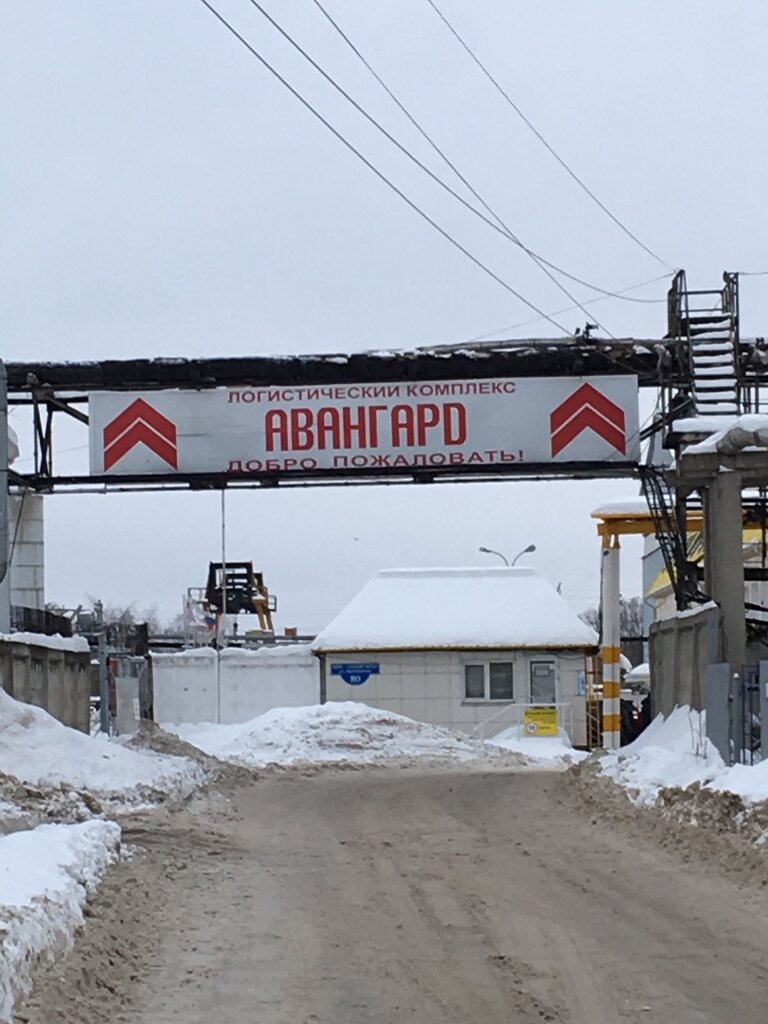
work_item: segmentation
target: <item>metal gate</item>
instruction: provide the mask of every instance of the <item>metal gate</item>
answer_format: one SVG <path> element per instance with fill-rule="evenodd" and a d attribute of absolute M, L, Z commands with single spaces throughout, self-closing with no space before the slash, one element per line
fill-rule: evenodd
<path fill-rule="evenodd" d="M 738 705 L 734 710 L 735 762 L 751 766 L 761 760 L 761 717 L 759 671 L 759 665 L 743 666 L 739 679 L 735 679 Z"/>
<path fill-rule="evenodd" d="M 724 663 L 711 665 L 707 668 L 706 686 L 707 736 L 728 764 L 754 765 L 768 758 L 768 661 L 762 661 L 757 664 L 743 666 L 740 673 L 732 674 L 728 665 Z"/>

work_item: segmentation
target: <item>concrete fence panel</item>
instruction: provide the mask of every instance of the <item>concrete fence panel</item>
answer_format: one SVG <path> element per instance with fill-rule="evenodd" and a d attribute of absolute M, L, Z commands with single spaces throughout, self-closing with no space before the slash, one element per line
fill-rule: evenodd
<path fill-rule="evenodd" d="M 683 612 L 672 618 L 653 624 L 649 632 L 650 665 L 653 712 L 668 715 L 677 705 L 688 705 L 700 711 L 706 707 L 707 667 L 721 661 L 721 645 L 719 611 L 715 605 L 707 605 L 700 609 Z"/>
<path fill-rule="evenodd" d="M 43 708 L 65 725 L 87 733 L 90 727 L 89 701 L 90 691 L 90 655 L 88 651 L 62 648 L 52 645 L 48 638 L 42 637 L 39 644 L 33 641 L 0 640 L 0 684 L 14 699 Z M 21 634 L 27 638 L 31 634 Z"/>

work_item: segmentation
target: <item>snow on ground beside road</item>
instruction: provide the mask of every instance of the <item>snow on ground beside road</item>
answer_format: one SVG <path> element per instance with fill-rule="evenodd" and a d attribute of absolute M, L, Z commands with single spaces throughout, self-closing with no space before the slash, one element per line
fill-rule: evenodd
<path fill-rule="evenodd" d="M 130 749 L 103 736 L 92 737 L 63 725 L 42 709 L 16 701 L 0 688 L 0 772 L 13 776 L 22 782 L 45 790 L 65 785 L 77 790 L 87 790 L 108 806 L 140 805 L 152 802 L 161 796 L 184 797 L 205 780 L 203 768 L 188 759 L 158 754 L 151 751 Z"/>
<path fill-rule="evenodd" d="M 263 766 L 271 763 L 288 764 L 350 761 L 372 762 L 398 758 L 426 757 L 465 760 L 501 753 L 498 749 L 492 752 L 482 743 L 467 736 L 354 702 L 332 702 L 324 705 L 274 709 L 244 724 L 222 726 L 213 724 L 169 726 L 164 727 L 213 756 L 249 766 Z"/>
<path fill-rule="evenodd" d="M 554 762 L 564 767 L 571 763 L 575 763 L 589 756 L 586 752 L 573 749 L 566 730 L 560 729 L 558 736 L 531 736 L 526 734 L 523 725 L 514 725 L 487 739 L 487 744 L 519 753 L 534 761 Z"/>
<path fill-rule="evenodd" d="M 93 820 L 77 824 L 45 824 L 31 830 L 0 837 L 0 1022 L 11 1022 L 14 998 L 28 989 L 32 970 L 51 961 L 71 946 L 74 931 L 83 923 L 83 907 L 89 894 L 95 889 L 104 871 L 119 855 L 120 829 L 117 823 Z"/>
<path fill-rule="evenodd" d="M 718 752 L 705 736 L 705 714 L 680 706 L 669 717 L 658 716 L 636 741 L 617 752 L 605 755 L 599 760 L 602 772 L 627 789 L 634 802 L 649 805 L 655 804 L 660 789 L 667 787 L 685 788 L 695 783 L 714 791 L 737 794 L 748 804 L 768 800 L 768 762 L 749 766 L 742 765 L 726 766 Z"/>

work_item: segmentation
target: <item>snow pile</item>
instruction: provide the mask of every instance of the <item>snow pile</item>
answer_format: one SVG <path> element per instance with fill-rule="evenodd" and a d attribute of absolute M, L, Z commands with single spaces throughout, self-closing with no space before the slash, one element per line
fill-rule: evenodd
<path fill-rule="evenodd" d="M 465 760 L 487 756 L 488 750 L 482 743 L 439 727 L 419 722 L 397 714 L 380 710 L 355 702 L 334 702 L 323 705 L 273 709 L 246 723 L 231 725 L 190 725 L 165 727 L 187 741 L 215 757 L 252 767 L 270 764 L 325 763 L 348 761 L 373 762 L 397 758 L 429 757 Z"/>
<path fill-rule="evenodd" d="M 667 787 L 678 787 L 684 789 L 693 783 L 708 785 L 724 772 L 725 766 L 720 754 L 705 737 L 705 715 L 685 707 L 677 707 L 665 720 L 660 714 L 637 739 L 617 752 L 605 755 L 600 762 L 602 772 L 627 789 L 634 802 L 651 805 L 655 803 L 660 789 Z"/>
<path fill-rule="evenodd" d="M 485 741 L 490 745 L 519 753 L 532 761 L 552 762 L 552 767 L 559 765 L 563 767 L 571 763 L 575 763 L 587 757 L 587 753 L 575 750 L 566 731 L 561 728 L 556 736 L 529 736 L 522 725 L 517 723 Z"/>
<path fill-rule="evenodd" d="M 103 736 L 92 737 L 63 725 L 42 709 L 16 701 L 0 688 L 0 772 L 14 777 L 24 783 L 44 790 L 67 788 L 88 791 L 104 803 L 120 806 L 145 804 L 163 797 L 184 797 L 204 781 L 205 772 L 191 760 L 123 746 Z"/>
<path fill-rule="evenodd" d="M 83 906 L 109 864 L 116 860 L 119 852 L 120 828 L 116 823 L 95 820 L 77 824 L 47 824 L 30 831 L 18 832 L 0 838 L 0 1022 L 11 1022 L 14 998 L 28 990 L 32 969 L 48 963 L 71 947 L 74 930 L 83 923 Z"/>

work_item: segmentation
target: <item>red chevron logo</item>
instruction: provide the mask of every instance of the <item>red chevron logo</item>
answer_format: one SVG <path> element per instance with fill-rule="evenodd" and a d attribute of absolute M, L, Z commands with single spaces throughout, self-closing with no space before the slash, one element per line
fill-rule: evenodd
<path fill-rule="evenodd" d="M 571 441 L 585 430 L 590 429 L 622 453 L 626 455 L 626 423 L 624 410 L 590 384 L 584 383 L 551 413 L 550 418 L 552 456 L 559 454 Z"/>
<path fill-rule="evenodd" d="M 104 470 L 109 470 L 126 454 L 139 444 L 143 444 L 170 465 L 174 470 L 178 468 L 177 432 L 175 424 L 159 412 L 141 397 L 134 401 L 104 428 L 103 434 L 104 452 Z"/>

